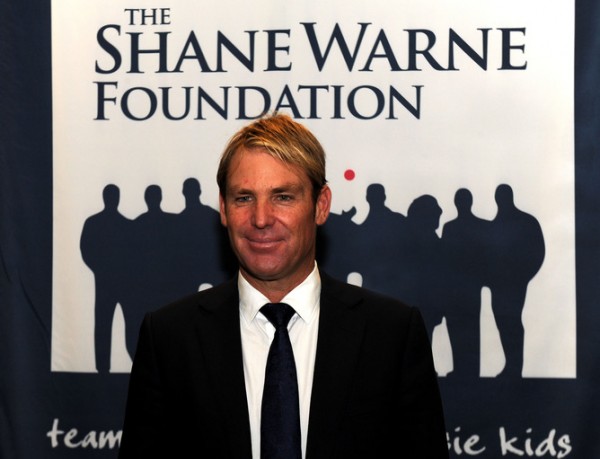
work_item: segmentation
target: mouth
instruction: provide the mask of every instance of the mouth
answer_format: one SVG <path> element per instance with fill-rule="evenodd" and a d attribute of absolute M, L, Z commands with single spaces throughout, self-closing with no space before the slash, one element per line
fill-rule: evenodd
<path fill-rule="evenodd" d="M 267 251 L 276 248 L 280 243 L 281 245 L 282 240 L 277 238 L 264 238 L 246 237 L 247 244 L 253 249 L 256 250 Z"/>

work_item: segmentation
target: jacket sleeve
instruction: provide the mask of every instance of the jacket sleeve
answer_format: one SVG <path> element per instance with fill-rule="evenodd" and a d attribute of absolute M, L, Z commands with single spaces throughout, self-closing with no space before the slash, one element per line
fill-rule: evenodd
<path fill-rule="evenodd" d="M 120 459 L 167 457 L 161 434 L 165 432 L 165 423 L 164 396 L 161 384 L 154 348 L 152 324 L 152 314 L 147 314 L 144 319 L 140 330 L 137 348 L 130 377 L 123 429 L 119 454 Z"/>
<path fill-rule="evenodd" d="M 444 459 L 449 457 L 441 398 L 430 344 L 422 316 L 417 309 L 412 308 L 402 363 L 402 370 L 400 402 L 400 412 L 403 417 L 403 429 L 411 441 L 406 445 L 410 450 L 406 457 L 421 459 L 421 458 Z"/>

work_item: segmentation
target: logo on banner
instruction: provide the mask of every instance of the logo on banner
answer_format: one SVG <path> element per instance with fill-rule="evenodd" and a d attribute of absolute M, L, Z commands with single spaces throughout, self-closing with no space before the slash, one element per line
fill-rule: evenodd
<path fill-rule="evenodd" d="M 496 188 L 497 216 L 489 222 L 472 213 L 473 196 L 467 188 L 458 189 L 454 200 L 458 214 L 456 218 L 444 224 L 439 237 L 441 209 L 435 197 L 426 195 L 415 198 L 404 215 L 386 207 L 386 190 L 382 184 L 370 184 L 365 192 L 370 212 L 360 225 L 352 221 L 356 208 L 338 215 L 332 214 L 320 233 L 319 260 L 324 270 L 338 277 L 395 297 L 420 308 L 431 337 L 435 327 L 444 321 L 449 335 L 453 366 L 450 376 L 479 377 L 482 291 L 489 289 L 494 320 L 498 330 L 505 364 L 498 374 L 516 379 L 522 374 L 525 330 L 521 318 L 527 294 L 527 286 L 542 266 L 545 254 L 543 232 L 536 218 L 516 207 L 512 188 L 505 183 Z M 97 370 L 102 373 L 110 372 L 112 323 L 116 308 L 120 304 L 125 322 L 127 352 L 132 356 L 136 345 L 138 328 L 145 313 L 178 298 L 227 279 L 236 271 L 217 212 L 200 202 L 201 188 L 198 179 L 189 178 L 182 184 L 186 207 L 177 215 L 161 209 L 162 191 L 158 185 L 148 185 L 144 194 L 147 210 L 131 221 L 119 212 L 120 189 L 111 183 L 103 189 L 104 210 L 86 219 L 80 241 L 82 258 L 95 276 L 94 333 Z"/>
<path fill-rule="evenodd" d="M 351 30 L 336 23 L 324 39 L 317 22 L 301 22 L 294 28 L 281 28 L 262 30 L 244 30 L 241 38 L 233 38 L 221 29 L 212 37 L 200 37 L 199 30 L 177 30 L 183 34 L 183 41 L 172 38 L 173 26 L 171 8 L 126 8 L 120 22 L 102 25 L 97 32 L 98 58 L 95 63 L 96 81 L 96 120 L 105 121 L 119 118 L 137 121 L 145 121 L 157 117 L 173 121 L 191 119 L 199 121 L 214 117 L 243 120 L 254 119 L 270 111 L 289 110 L 295 118 L 316 119 L 323 117 L 334 119 L 353 118 L 363 120 L 380 118 L 397 120 L 401 112 L 417 119 L 421 117 L 423 84 L 414 84 L 400 88 L 392 84 L 385 86 L 369 83 L 352 86 L 337 83 L 266 85 L 224 84 L 222 78 L 213 79 L 213 84 L 207 83 L 212 75 L 225 75 L 233 71 L 249 76 L 267 73 L 291 74 L 297 65 L 322 73 L 325 69 L 337 67 L 341 71 L 368 76 L 381 66 L 393 74 L 412 73 L 428 70 L 435 72 L 456 72 L 467 66 L 483 71 L 523 71 L 527 69 L 524 40 L 527 31 L 524 27 L 478 28 L 475 44 L 450 27 L 441 38 L 435 30 L 402 28 L 403 39 L 398 47 L 397 30 L 377 29 L 371 22 L 360 22 L 353 25 Z M 145 84 L 131 85 L 129 81 L 145 81 L 144 75 L 149 74 L 170 75 L 174 79 L 202 76 L 203 84 L 168 85 L 153 87 Z M 128 76 L 127 83 L 120 81 L 124 72 Z"/>
<path fill-rule="evenodd" d="M 527 294 L 527 286 L 542 266 L 545 254 L 544 238 L 541 226 L 535 217 L 516 207 L 512 188 L 506 184 L 498 185 L 495 195 L 497 215 L 490 221 L 477 217 L 472 211 L 473 195 L 464 187 L 456 192 L 454 200 L 458 216 L 440 227 L 441 208 L 434 196 L 425 195 L 415 198 L 404 215 L 385 207 L 386 193 L 383 184 L 372 184 L 365 191 L 370 210 L 364 222 L 358 226 L 351 221 L 352 212 L 338 216 L 333 215 L 325 226 L 326 237 L 324 266 L 344 279 L 351 272 L 359 273 L 362 286 L 391 295 L 420 308 L 431 337 L 435 327 L 444 321 L 449 336 L 453 365 L 449 375 L 464 377 L 480 377 L 480 365 L 482 292 L 490 291 L 493 316 L 499 335 L 505 363 L 498 373 L 505 377 L 522 377 L 525 330 L 521 318 Z"/>
<path fill-rule="evenodd" d="M 113 320 L 117 306 L 121 308 L 125 325 L 125 340 L 128 353 L 133 357 L 137 342 L 137 335 L 144 314 L 182 296 L 193 293 L 204 286 L 214 285 L 228 278 L 233 271 L 231 261 L 223 257 L 229 252 L 222 246 L 227 243 L 217 212 L 200 202 L 201 188 L 198 179 L 190 178 L 183 183 L 182 193 L 185 199 L 185 208 L 178 214 L 164 212 L 161 207 L 162 191 L 158 185 L 149 185 L 143 194 L 148 209 L 131 221 L 119 212 L 120 189 L 114 184 L 106 185 L 103 191 L 104 209 L 86 220 L 82 230 L 80 246 L 83 260 L 95 275 L 94 329 L 96 368 L 99 373 L 110 372 Z"/>

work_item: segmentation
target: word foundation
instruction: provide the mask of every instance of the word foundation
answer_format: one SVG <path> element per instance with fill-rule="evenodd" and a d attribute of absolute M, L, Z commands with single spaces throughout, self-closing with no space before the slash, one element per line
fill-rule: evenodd
<path fill-rule="evenodd" d="M 333 119 L 344 119 L 348 117 L 364 120 L 368 120 L 380 117 L 393 120 L 398 119 L 398 112 L 402 111 L 419 120 L 421 112 L 421 85 L 410 86 L 405 92 L 409 92 L 411 96 L 405 97 L 401 91 L 391 85 L 384 89 L 370 85 L 347 87 L 343 85 L 299 85 L 293 88 L 287 85 L 277 91 L 258 86 L 222 86 L 210 92 L 200 86 L 165 87 L 151 88 L 142 86 L 130 87 L 121 92 L 118 81 L 101 82 L 97 80 L 97 110 L 95 120 L 109 120 L 116 115 L 121 115 L 133 121 L 144 121 L 154 117 L 161 116 L 169 120 L 177 121 L 185 119 L 204 120 L 208 117 L 219 116 L 224 119 L 246 120 L 258 118 L 269 111 L 290 110 L 295 118 L 319 119 L 323 117 Z"/>

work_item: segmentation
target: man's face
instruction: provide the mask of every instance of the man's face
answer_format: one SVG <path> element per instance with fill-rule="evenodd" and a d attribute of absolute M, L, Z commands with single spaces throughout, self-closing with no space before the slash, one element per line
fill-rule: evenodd
<path fill-rule="evenodd" d="M 232 160 L 228 174 L 225 195 L 220 197 L 220 212 L 222 225 L 227 226 L 232 247 L 239 261 L 242 274 L 253 286 L 270 285 L 290 290 L 304 280 L 314 267 L 316 226 L 324 223 L 329 213 L 331 193 L 326 185 L 320 192 L 315 204 L 313 200 L 312 185 L 306 173 L 299 168 L 285 164 L 269 155 L 263 148 L 239 150 Z"/>

